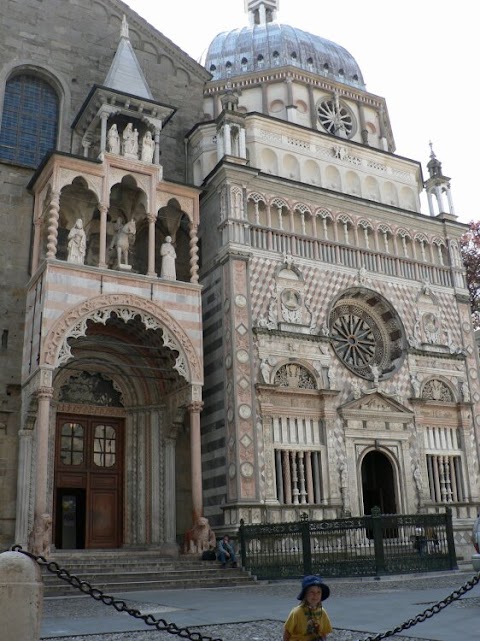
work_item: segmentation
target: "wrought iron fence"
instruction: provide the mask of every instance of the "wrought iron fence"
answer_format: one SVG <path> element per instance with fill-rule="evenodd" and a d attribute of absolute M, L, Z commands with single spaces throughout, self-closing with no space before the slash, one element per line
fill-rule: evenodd
<path fill-rule="evenodd" d="M 295 578 L 310 574 L 320 574 L 326 577 L 355 576 L 369 576 L 457 569 L 452 526 L 452 514 L 449 508 L 444 514 L 383 515 L 378 508 L 373 508 L 372 515 L 323 521 L 309 521 L 307 516 L 298 522 L 270 524 L 246 525 L 242 521 L 239 534 L 243 567 L 261 579 L 274 579 Z"/>

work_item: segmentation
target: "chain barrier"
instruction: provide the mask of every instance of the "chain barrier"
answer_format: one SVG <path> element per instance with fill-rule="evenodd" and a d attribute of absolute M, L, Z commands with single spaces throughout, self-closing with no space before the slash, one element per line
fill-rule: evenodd
<path fill-rule="evenodd" d="M 449 596 L 423 611 L 415 617 L 408 620 L 402 624 L 389 631 L 370 636 L 358 641 L 380 641 L 400 632 L 408 629 L 418 624 L 423 622 L 427 619 L 431 618 L 453 602 L 458 599 L 474 587 L 480 582 L 480 571 L 470 580 L 465 583 L 458 589 L 453 591 Z"/>
<path fill-rule="evenodd" d="M 86 581 L 80 579 L 59 566 L 55 561 L 48 561 L 42 556 L 35 555 L 23 549 L 19 544 L 12 546 L 11 551 L 22 553 L 32 559 L 62 580 L 68 583 L 73 587 L 97 601 L 100 601 L 106 605 L 114 607 L 119 612 L 123 612 L 137 619 L 143 620 L 146 625 L 154 627 L 159 631 L 163 631 L 183 639 L 188 639 L 192 641 L 222 641 L 222 639 L 215 638 L 208 636 L 203 636 L 197 632 L 192 632 L 187 628 L 179 628 L 175 623 L 169 623 L 163 619 L 156 619 L 150 614 L 142 614 L 139 610 L 129 607 L 124 600 L 116 600 L 113 596 L 105 594 L 99 589 L 93 587 Z"/>
<path fill-rule="evenodd" d="M 125 601 L 117 600 L 113 597 L 105 594 L 99 589 L 93 587 L 86 581 L 80 579 L 59 566 L 55 561 L 48 561 L 42 556 L 37 556 L 25 550 L 19 545 L 13 545 L 11 550 L 24 554 L 75 588 L 108 606 L 112 606 L 119 612 L 124 612 L 137 619 L 143 620 L 145 624 L 183 639 L 189 639 L 193 641 L 222 641 L 222 639 L 202 635 L 196 632 L 192 632 L 187 628 L 179 628 L 175 623 L 168 623 L 163 619 L 156 619 L 150 614 L 142 615 L 139 610 L 128 607 Z M 366 637 L 357 641 L 380 641 L 410 628 L 431 618 L 449 605 L 463 596 L 480 582 L 480 571 L 475 576 L 445 598 L 407 621 L 391 630 Z"/>

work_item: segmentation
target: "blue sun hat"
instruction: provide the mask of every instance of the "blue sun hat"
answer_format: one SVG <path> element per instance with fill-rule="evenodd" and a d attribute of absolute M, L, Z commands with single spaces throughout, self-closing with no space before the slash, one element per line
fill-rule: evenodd
<path fill-rule="evenodd" d="M 320 587 L 322 592 L 322 601 L 325 601 L 329 597 L 330 593 L 330 588 L 322 581 L 321 577 L 313 575 L 308 575 L 303 578 L 301 591 L 297 598 L 298 600 L 302 600 L 305 598 L 305 594 L 308 588 L 314 586 Z"/>

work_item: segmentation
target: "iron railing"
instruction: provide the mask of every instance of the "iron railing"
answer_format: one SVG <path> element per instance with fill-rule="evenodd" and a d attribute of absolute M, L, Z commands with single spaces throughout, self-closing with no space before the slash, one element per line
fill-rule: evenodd
<path fill-rule="evenodd" d="M 451 509 L 442 514 L 383 515 L 378 508 L 373 508 L 372 515 L 323 521 L 309 521 L 306 515 L 298 522 L 269 524 L 245 525 L 242 520 L 239 533 L 242 561 L 242 566 L 260 579 L 273 579 L 296 578 L 309 574 L 320 574 L 325 577 L 356 576 L 370 576 L 457 569 L 453 534 Z"/>

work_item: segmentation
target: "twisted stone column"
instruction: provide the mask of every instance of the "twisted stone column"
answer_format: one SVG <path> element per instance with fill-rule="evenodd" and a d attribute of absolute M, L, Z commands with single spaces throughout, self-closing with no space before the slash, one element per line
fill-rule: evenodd
<path fill-rule="evenodd" d="M 199 269 L 198 264 L 198 237 L 197 232 L 198 226 L 192 222 L 190 225 L 189 235 L 190 235 L 189 247 L 190 261 L 190 283 L 198 283 L 199 279 L 198 274 Z"/>
<path fill-rule="evenodd" d="M 48 259 L 56 257 L 57 249 L 58 227 L 59 215 L 59 208 L 60 192 L 52 192 L 52 197 L 50 202 L 48 218 L 47 241 L 47 247 L 46 258 Z"/>

